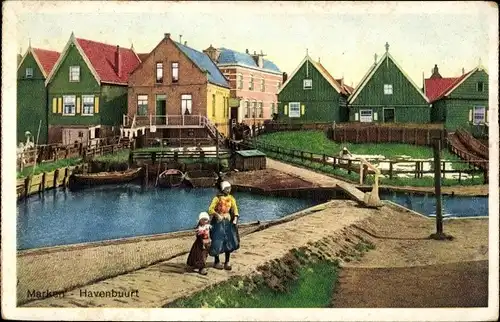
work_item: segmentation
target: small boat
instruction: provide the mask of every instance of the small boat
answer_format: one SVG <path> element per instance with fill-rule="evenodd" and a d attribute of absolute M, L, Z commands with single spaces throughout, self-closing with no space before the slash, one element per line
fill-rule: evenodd
<path fill-rule="evenodd" d="M 123 171 L 107 172 L 103 172 L 84 174 L 72 174 L 69 178 L 68 185 L 71 190 L 77 189 L 83 186 L 90 186 L 110 184 L 116 184 L 127 183 L 139 178 L 142 172 L 142 168 L 135 168 Z"/>
<path fill-rule="evenodd" d="M 164 171 L 158 176 L 158 180 L 157 182 L 158 186 L 166 188 L 177 187 L 187 183 L 187 179 L 185 174 L 181 171 L 177 169 L 168 169 Z"/>
<path fill-rule="evenodd" d="M 186 177 L 194 188 L 210 187 L 214 187 L 216 184 L 217 180 L 219 176 L 214 171 L 208 170 L 198 170 L 194 171 L 190 171 L 186 173 Z"/>

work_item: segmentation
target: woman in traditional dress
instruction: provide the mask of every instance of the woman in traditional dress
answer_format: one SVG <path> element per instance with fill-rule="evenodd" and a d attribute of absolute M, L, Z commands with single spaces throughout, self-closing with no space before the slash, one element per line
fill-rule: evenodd
<path fill-rule="evenodd" d="M 221 192 L 214 197 L 209 208 L 208 214 L 212 217 L 211 224 L 212 228 L 210 232 L 210 236 L 212 241 L 209 254 L 215 258 L 214 264 L 214 268 L 221 269 L 231 270 L 232 268 L 230 264 L 230 253 L 239 248 L 239 238 L 238 231 L 236 226 L 239 214 L 236 202 L 233 196 L 230 194 L 231 190 L 231 186 L 228 181 L 223 181 L 220 185 Z M 223 266 L 221 263 L 219 257 L 223 252 L 225 255 L 225 261 Z"/>

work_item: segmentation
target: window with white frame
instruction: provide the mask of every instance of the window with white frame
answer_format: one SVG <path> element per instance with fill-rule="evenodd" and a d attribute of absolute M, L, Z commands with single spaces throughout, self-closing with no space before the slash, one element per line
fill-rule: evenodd
<path fill-rule="evenodd" d="M 67 95 L 69 96 L 63 96 L 63 115 L 75 115 L 76 97 L 75 95 L 71 96 Z"/>
<path fill-rule="evenodd" d="M 82 111 L 82 115 L 93 115 L 94 113 L 94 96 L 92 95 L 82 95 L 82 104 L 83 102 Z"/>
<path fill-rule="evenodd" d="M 237 88 L 240 89 L 244 88 L 243 87 L 243 76 L 242 74 L 238 74 L 237 76 L 238 80 Z"/>
<path fill-rule="evenodd" d="M 485 123 L 486 119 L 486 115 L 485 114 L 486 110 L 484 106 L 474 106 L 473 113 L 473 123 L 476 124 L 480 124 Z"/>
<path fill-rule="evenodd" d="M 288 113 L 290 118 L 295 117 L 300 117 L 300 102 L 290 102 L 289 105 L 289 109 Z"/>
<path fill-rule="evenodd" d="M 373 120 L 373 111 L 371 110 L 360 110 L 360 122 L 372 122 Z"/>
<path fill-rule="evenodd" d="M 261 92 L 265 92 L 265 80 L 263 77 L 261 80 Z"/>
<path fill-rule="evenodd" d="M 179 79 L 179 63 L 177 62 L 173 62 L 172 65 L 172 82 L 177 83 Z"/>
<path fill-rule="evenodd" d="M 257 103 L 258 102 L 254 101 L 252 103 L 252 118 L 256 118 L 257 116 Z"/>
<path fill-rule="evenodd" d="M 26 68 L 25 73 L 25 77 L 28 78 L 32 78 L 33 76 L 33 68 Z"/>
<path fill-rule="evenodd" d="M 72 82 L 79 82 L 80 80 L 80 66 L 70 66 L 69 71 L 69 81 Z"/>
<path fill-rule="evenodd" d="M 244 104 L 244 118 L 249 118 L 250 116 L 250 103 L 249 101 L 245 101 Z"/>
<path fill-rule="evenodd" d="M 137 98 L 137 115 L 141 115 L 142 116 L 147 115 L 148 109 L 148 95 L 138 95 Z"/>
<path fill-rule="evenodd" d="M 263 118 L 263 102 L 259 102 L 258 104 L 257 111 L 257 116 L 255 117 L 262 118 Z"/>
<path fill-rule="evenodd" d="M 312 89 L 312 79 L 304 79 L 303 82 L 303 89 Z"/>
<path fill-rule="evenodd" d="M 185 115 L 191 115 L 192 113 L 192 95 L 190 94 L 184 94 L 182 95 L 181 96 L 181 102 L 182 114 Z"/>
<path fill-rule="evenodd" d="M 392 95 L 393 93 L 393 85 L 391 84 L 384 84 L 384 94 L 387 95 Z"/>
<path fill-rule="evenodd" d="M 161 62 L 157 62 L 156 65 L 156 83 L 163 83 L 163 63 Z"/>
<path fill-rule="evenodd" d="M 254 88 L 254 79 L 253 75 L 250 75 L 249 90 L 253 90 Z"/>

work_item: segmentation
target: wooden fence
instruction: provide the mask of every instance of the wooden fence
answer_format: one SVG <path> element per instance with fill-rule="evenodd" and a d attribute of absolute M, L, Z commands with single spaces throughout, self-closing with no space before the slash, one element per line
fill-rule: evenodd
<path fill-rule="evenodd" d="M 147 141 L 146 145 L 150 147 L 173 146 L 179 147 L 182 146 L 200 146 L 215 145 L 214 139 L 206 137 L 204 138 L 149 138 L 145 141 Z"/>
<path fill-rule="evenodd" d="M 130 151 L 129 158 L 129 164 L 149 163 L 154 165 L 158 162 L 177 161 L 183 159 L 196 159 L 203 163 L 205 159 L 215 159 L 217 155 L 216 151 L 206 151 L 200 150 L 190 151 L 186 150 L 176 151 L 170 151 Z M 219 152 L 219 159 L 230 159 L 231 153 L 229 152 Z"/>
<path fill-rule="evenodd" d="M 113 153 L 130 147 L 130 143 L 126 142 L 120 143 L 115 137 L 113 140 L 109 139 L 107 140 L 103 139 L 92 144 L 93 145 L 81 143 L 62 146 L 63 145 L 44 145 L 23 152 L 17 153 L 17 170 L 21 171 L 26 167 L 32 166 L 36 163 L 39 164 L 45 162 L 53 162 L 58 160 L 78 157 L 85 158 L 93 158 L 108 153 Z"/>
<path fill-rule="evenodd" d="M 73 170 L 77 170 L 81 167 L 88 167 L 84 164 L 80 166 L 74 166 L 56 169 L 57 170 L 42 173 L 35 175 L 30 175 L 23 179 L 18 179 L 16 188 L 18 200 L 37 193 L 42 193 L 49 189 L 53 189 L 59 187 L 67 187 L 68 183 L 69 176 L 72 174 Z"/>
<path fill-rule="evenodd" d="M 245 148 L 255 148 L 273 154 L 282 159 L 291 159 L 296 161 L 302 165 L 312 167 L 310 168 L 327 167 L 334 169 L 342 169 L 346 170 L 348 174 L 355 173 L 360 173 L 360 164 L 359 160 L 344 159 L 339 156 L 316 153 L 285 148 L 256 141 L 240 144 Z M 392 160 L 372 161 L 376 163 L 382 174 L 391 179 L 401 174 L 409 174 L 415 178 L 423 178 L 425 174 L 434 174 L 434 161 L 408 160 L 409 161 Z M 450 173 L 458 174 L 458 182 L 464 181 L 463 174 L 470 175 L 474 180 L 474 176 L 484 175 L 485 171 L 473 166 L 467 161 L 441 161 L 441 171 L 443 178 Z M 407 168 L 414 165 L 414 169 L 405 170 L 395 169 L 399 166 L 403 166 Z M 446 166 L 450 164 L 455 165 L 460 165 L 460 169 L 450 169 Z M 363 173 L 374 174 L 372 170 L 365 171 Z M 427 171 L 424 164 L 430 164 Z M 487 175 L 485 175 L 483 180 L 487 180 Z"/>

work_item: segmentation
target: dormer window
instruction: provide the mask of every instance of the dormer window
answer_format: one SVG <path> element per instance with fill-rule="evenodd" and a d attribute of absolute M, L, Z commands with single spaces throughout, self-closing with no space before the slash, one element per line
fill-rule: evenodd
<path fill-rule="evenodd" d="M 26 68 L 25 73 L 25 77 L 28 78 L 33 78 L 33 68 Z"/>
<path fill-rule="evenodd" d="M 303 82 L 303 89 L 312 89 L 312 79 L 304 79 Z"/>
<path fill-rule="evenodd" d="M 160 63 L 156 63 L 156 83 L 163 83 L 163 63 L 159 62 Z"/>
<path fill-rule="evenodd" d="M 480 81 L 480 82 L 477 83 L 477 91 L 479 92 L 483 92 L 484 90 L 484 83 Z"/>
<path fill-rule="evenodd" d="M 393 93 L 393 85 L 391 84 L 384 84 L 384 95 L 392 95 Z"/>
<path fill-rule="evenodd" d="M 79 82 L 80 80 L 80 66 L 70 66 L 69 73 L 69 81 L 72 82 Z"/>

